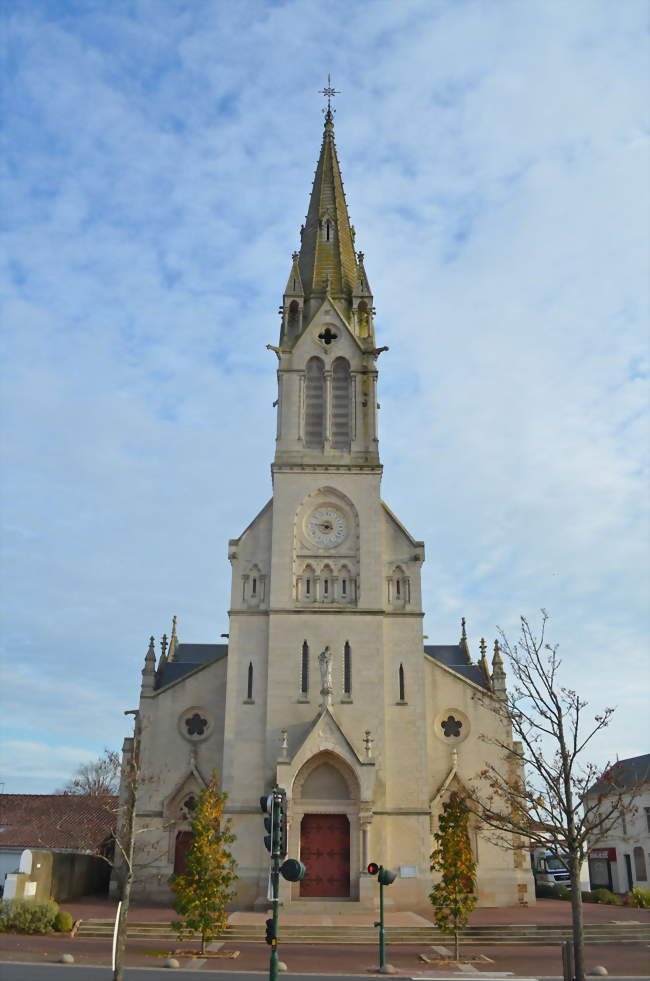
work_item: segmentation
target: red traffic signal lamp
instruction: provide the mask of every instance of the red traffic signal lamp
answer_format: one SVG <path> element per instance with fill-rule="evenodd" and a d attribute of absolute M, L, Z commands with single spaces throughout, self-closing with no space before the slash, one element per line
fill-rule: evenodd
<path fill-rule="evenodd" d="M 398 874 L 376 863 L 372 862 L 367 867 L 368 873 L 373 876 L 377 875 L 380 885 L 385 886 L 389 885 L 394 882 Z"/>

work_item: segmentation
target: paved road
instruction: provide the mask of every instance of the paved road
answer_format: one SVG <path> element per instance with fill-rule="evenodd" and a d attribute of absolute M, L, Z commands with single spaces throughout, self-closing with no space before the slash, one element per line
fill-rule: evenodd
<path fill-rule="evenodd" d="M 33 964 L 0 962 L 0 981 L 87 981 L 109 981 L 112 977 L 112 970 L 107 967 L 92 967 L 84 965 Z M 126 968 L 125 979 L 142 981 L 196 981 L 197 971 L 174 970 L 155 968 Z M 268 971 L 263 974 L 256 973 L 229 972 L 220 970 L 212 972 L 201 971 L 198 977 L 204 977 L 208 973 L 219 977 L 220 981 L 260 981 L 264 978 L 268 978 Z M 316 977 L 326 981 L 357 981 L 361 978 L 367 981 L 367 975 L 303 975 L 293 973 L 289 975 L 293 981 L 313 981 Z"/>
<path fill-rule="evenodd" d="M 0 981 L 87 981 L 110 981 L 113 972 L 107 967 L 93 967 L 86 965 L 35 964 L 2 962 L 0 966 Z M 126 981 L 170 981 L 171 977 L 177 981 L 196 981 L 197 971 L 175 970 L 156 968 L 126 968 L 125 975 Z M 286 977 L 292 981 L 313 981 L 317 978 L 321 981 L 367 981 L 369 974 L 331 975 L 314 973 L 305 974 L 288 973 Z M 268 977 L 268 972 L 232 972 L 219 970 L 200 972 L 204 977 L 206 973 L 219 977 L 219 981 L 262 981 Z M 428 976 L 436 981 L 458 981 L 462 975 L 450 975 L 446 978 L 439 974 L 428 975 L 423 971 L 413 975 L 413 981 L 427 981 Z M 650 977 L 622 977 L 610 976 L 608 981 L 650 981 Z M 539 977 L 525 981 L 559 981 L 558 977 Z M 477 973 L 477 981 L 483 978 L 495 981 L 494 975 Z M 512 975 L 499 974 L 508 981 L 520 981 Z"/>
<path fill-rule="evenodd" d="M 113 972 L 107 967 L 93 967 L 86 965 L 35 964 L 3 962 L 0 966 L 0 981 L 110 981 Z M 196 981 L 197 971 L 175 970 L 156 968 L 126 968 L 125 975 L 127 981 L 178 981 Z M 317 977 L 321 981 L 359 981 L 363 978 L 367 981 L 368 974 L 332 975 L 287 973 L 286 977 L 292 981 L 313 981 Z M 208 973 L 212 976 L 218 976 L 220 981 L 262 981 L 268 977 L 268 973 L 219 971 L 202 971 L 201 975 Z M 427 975 L 424 971 L 413 975 L 413 981 L 427 981 L 428 976 L 438 981 L 459 981 L 459 974 L 451 975 L 446 978 L 438 974 Z M 610 976 L 609 981 L 650 981 L 650 977 L 638 977 L 630 978 Z M 487 973 L 474 975 L 479 979 L 482 977 L 494 981 L 494 977 Z M 558 981 L 558 978 L 539 978 L 535 981 Z M 515 977 L 506 975 L 508 981 L 519 981 Z"/>

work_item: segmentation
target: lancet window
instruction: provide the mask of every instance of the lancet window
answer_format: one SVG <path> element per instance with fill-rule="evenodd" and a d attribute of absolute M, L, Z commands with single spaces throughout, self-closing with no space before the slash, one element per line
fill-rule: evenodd
<path fill-rule="evenodd" d="M 289 306 L 287 320 L 287 332 L 289 337 L 293 338 L 299 335 L 300 329 L 300 307 L 298 301 L 292 300 Z M 295 286 L 295 279 L 294 281 L 294 288 Z"/>
<path fill-rule="evenodd" d="M 306 640 L 302 644 L 301 661 L 301 683 L 300 688 L 302 696 L 307 697 L 309 690 L 309 647 Z"/>
<path fill-rule="evenodd" d="M 332 370 L 332 397 L 331 420 L 331 442 L 333 448 L 349 452 L 351 439 L 351 376 L 349 364 L 344 358 L 337 358 L 334 362 Z"/>
<path fill-rule="evenodd" d="M 325 400 L 325 384 L 323 362 L 318 358 L 311 358 L 307 365 L 305 377 L 305 406 L 304 437 L 305 447 L 323 449 L 325 428 L 324 422 Z"/>
<path fill-rule="evenodd" d="M 348 641 L 346 641 L 344 647 L 343 667 L 344 683 L 344 695 L 350 698 L 352 691 L 352 654 L 350 645 Z"/>
<path fill-rule="evenodd" d="M 394 607 L 404 607 L 410 604 L 411 599 L 410 590 L 410 580 L 401 566 L 396 566 L 387 580 L 387 595 L 388 603 Z"/>
<path fill-rule="evenodd" d="M 403 664 L 400 664 L 398 674 L 399 701 L 402 702 L 406 701 L 405 694 L 405 674 Z"/>

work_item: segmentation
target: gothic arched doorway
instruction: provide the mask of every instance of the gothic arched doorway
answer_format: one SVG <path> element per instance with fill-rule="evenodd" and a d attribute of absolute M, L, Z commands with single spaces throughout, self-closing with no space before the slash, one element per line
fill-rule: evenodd
<path fill-rule="evenodd" d="M 176 834 L 174 856 L 174 874 L 179 874 L 185 872 L 186 866 L 186 860 L 187 852 L 194 836 L 192 831 L 181 831 Z"/>
<path fill-rule="evenodd" d="M 300 859 L 307 866 L 307 873 L 295 894 L 303 898 L 355 898 L 358 891 L 357 876 L 350 873 L 357 871 L 359 859 L 359 796 L 356 778 L 346 763 L 333 753 L 323 752 L 309 760 L 298 773 L 293 788 L 293 815 L 296 844 L 299 848 Z"/>
<path fill-rule="evenodd" d="M 302 819 L 300 837 L 301 860 L 306 866 L 308 871 L 301 885 L 300 896 L 307 898 L 350 898 L 350 824 L 346 814 L 305 814 Z"/>

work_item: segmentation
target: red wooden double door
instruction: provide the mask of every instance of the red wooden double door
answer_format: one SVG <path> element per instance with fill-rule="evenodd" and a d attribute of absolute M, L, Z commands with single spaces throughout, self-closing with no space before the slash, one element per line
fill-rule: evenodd
<path fill-rule="evenodd" d="M 309 898 L 350 897 L 350 824 L 347 816 L 343 814 L 326 815 L 322 814 L 307 814 L 302 818 L 300 855 L 302 863 L 306 866 L 307 872 L 300 885 L 300 896 Z"/>

